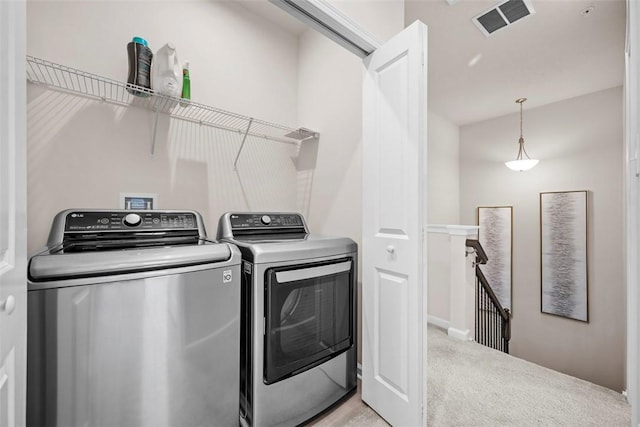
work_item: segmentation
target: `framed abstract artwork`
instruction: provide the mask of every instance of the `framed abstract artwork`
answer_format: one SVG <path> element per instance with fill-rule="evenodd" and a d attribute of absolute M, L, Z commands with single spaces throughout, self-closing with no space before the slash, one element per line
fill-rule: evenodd
<path fill-rule="evenodd" d="M 507 309 L 512 310 L 512 224 L 513 210 L 512 206 L 498 206 L 496 207 L 477 207 L 477 216 L 479 228 L 478 233 L 479 241 L 488 256 L 488 264 L 482 265 L 481 269 L 502 306 Z"/>
<path fill-rule="evenodd" d="M 567 192 L 540 192 L 541 285 L 541 312 L 588 322 L 588 296 L 587 229 L 588 225 L 587 212 L 588 191 L 569 191 Z"/>

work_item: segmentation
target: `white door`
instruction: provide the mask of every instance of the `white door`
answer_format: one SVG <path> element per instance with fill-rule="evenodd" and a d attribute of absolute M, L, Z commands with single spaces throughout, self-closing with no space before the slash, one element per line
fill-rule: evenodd
<path fill-rule="evenodd" d="M 0 0 L 0 427 L 25 425 L 26 345 L 26 259 L 26 81 L 25 66 L 26 16 L 24 0 Z"/>
<path fill-rule="evenodd" d="M 426 263 L 422 229 L 426 218 L 426 149 L 427 27 L 418 20 L 364 59 L 363 116 L 363 171 L 362 318 L 363 326 L 362 377 L 362 399 L 393 426 L 417 426 L 427 424 L 423 399 L 426 394 L 426 372 L 423 368 L 426 356 L 426 338 L 422 336 L 426 329 L 426 275 L 424 269 Z"/>

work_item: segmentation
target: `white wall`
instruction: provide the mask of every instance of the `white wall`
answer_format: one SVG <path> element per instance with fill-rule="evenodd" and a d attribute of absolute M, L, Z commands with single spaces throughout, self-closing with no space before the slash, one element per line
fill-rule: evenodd
<path fill-rule="evenodd" d="M 156 193 L 161 209 L 196 209 L 204 215 L 209 235 L 215 235 L 218 217 L 226 210 L 294 210 L 308 195 L 299 192 L 295 146 L 250 138 L 234 172 L 232 165 L 242 137 L 237 134 L 160 117 L 155 158 L 150 156 L 153 114 L 134 108 L 126 109 L 29 85 L 28 123 L 29 251 L 33 252 L 45 243 L 53 215 L 64 208 L 118 208 L 120 192 Z M 134 35 L 146 38 L 154 52 L 169 40 L 176 45 L 179 59 L 191 61 L 192 100 L 205 104 L 293 127 L 308 126 L 298 122 L 298 38 L 243 8 L 239 3 L 226 1 L 136 2 L 87 1 L 28 1 L 28 54 L 122 81 L 127 77 L 127 44 Z"/>
<path fill-rule="evenodd" d="M 362 189 L 361 174 L 361 88 L 362 84 L 360 59 L 315 31 L 307 31 L 300 37 L 299 64 L 299 119 L 321 133 L 319 144 L 306 144 L 301 151 L 310 161 L 315 158 L 315 164 L 309 164 L 308 169 L 313 175 L 311 197 L 309 201 L 307 218 L 311 229 L 317 233 L 349 236 L 360 243 L 361 225 L 361 193 Z"/>
<path fill-rule="evenodd" d="M 432 224 L 460 224 L 460 203 L 459 136 L 459 127 L 436 113 L 430 111 L 428 115 L 428 202 L 427 223 Z"/>
<path fill-rule="evenodd" d="M 540 159 L 540 164 L 529 172 L 514 172 L 507 169 L 502 162 L 515 158 L 519 133 L 519 112 L 514 102 L 514 114 L 463 127 L 460 131 L 460 176 L 461 222 L 474 224 L 477 206 L 510 205 L 514 206 L 513 243 L 513 313 L 511 354 L 618 391 L 624 390 L 625 314 L 625 297 L 623 251 L 623 134 L 622 89 L 618 87 L 529 110 L 524 104 L 524 135 L 528 152 L 533 157 Z M 588 232 L 589 324 L 540 312 L 539 192 L 589 189 Z"/>
<path fill-rule="evenodd" d="M 427 224 L 460 224 L 459 169 L 459 127 L 435 113 L 430 111 L 428 115 L 428 201 Z M 450 321 L 450 238 L 449 234 L 428 233 L 428 315 L 444 321 Z"/>

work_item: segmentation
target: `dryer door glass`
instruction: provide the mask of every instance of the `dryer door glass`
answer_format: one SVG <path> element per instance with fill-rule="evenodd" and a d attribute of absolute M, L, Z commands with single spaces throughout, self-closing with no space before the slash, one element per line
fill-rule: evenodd
<path fill-rule="evenodd" d="M 354 281 L 353 262 L 349 259 L 342 259 L 324 263 L 307 264 L 300 266 L 268 269 L 266 273 L 267 284 L 266 289 L 265 311 L 266 323 L 265 328 L 264 383 L 270 384 L 309 369 L 341 353 L 352 346 L 354 338 L 353 297 Z"/>

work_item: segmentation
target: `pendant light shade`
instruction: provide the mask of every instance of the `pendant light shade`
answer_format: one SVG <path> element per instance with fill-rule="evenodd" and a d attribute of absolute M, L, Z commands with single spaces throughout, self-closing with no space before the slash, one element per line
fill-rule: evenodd
<path fill-rule="evenodd" d="M 516 171 L 526 171 L 533 168 L 538 164 L 539 160 L 533 159 L 521 159 L 517 160 L 505 162 L 505 165 L 510 169 Z"/>
<path fill-rule="evenodd" d="M 516 160 L 505 162 L 505 165 L 510 169 L 516 171 L 523 171 L 530 170 L 538 164 L 539 160 L 531 159 L 527 153 L 524 147 L 523 129 L 522 122 L 523 124 L 522 115 L 523 117 L 522 111 L 523 107 L 522 105 L 528 98 L 520 98 L 514 101 L 520 105 L 520 137 L 518 142 L 519 148 Z"/>

